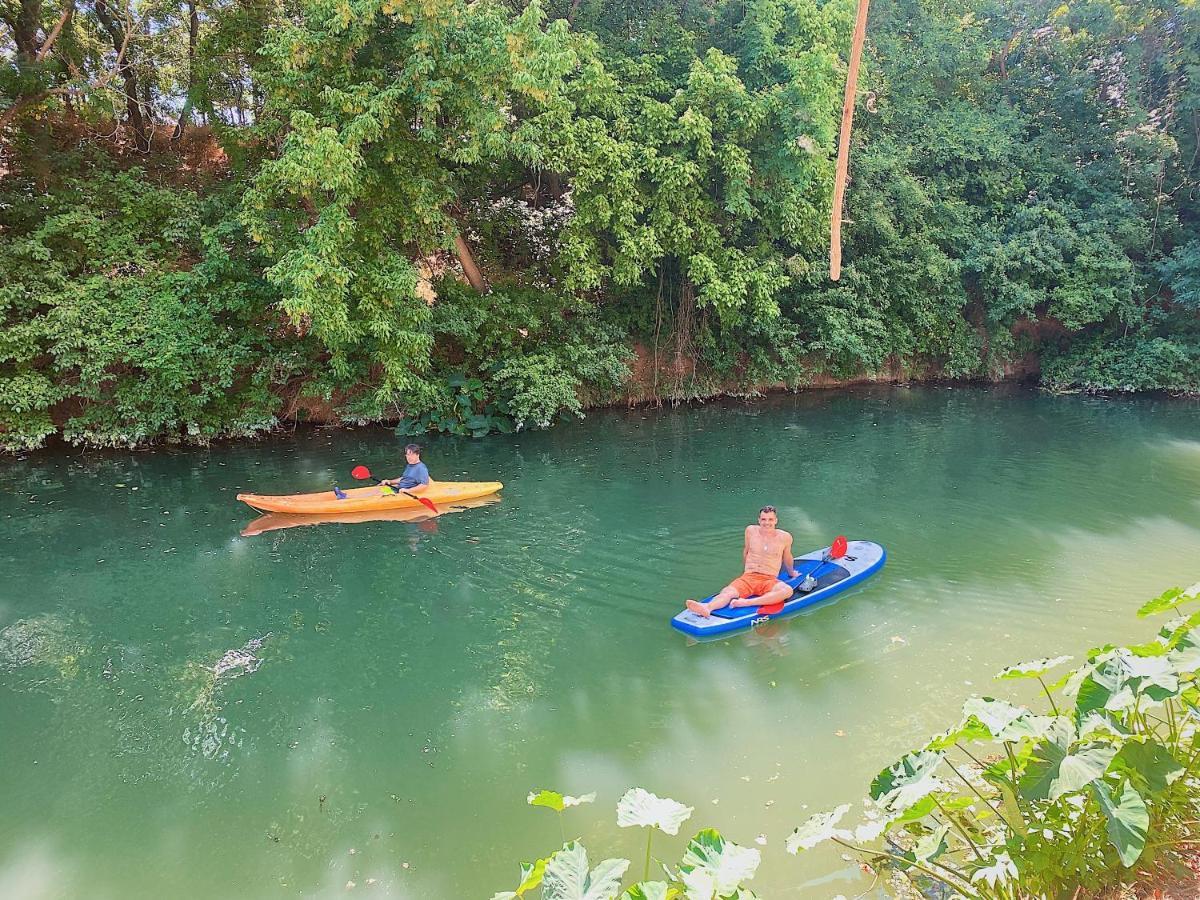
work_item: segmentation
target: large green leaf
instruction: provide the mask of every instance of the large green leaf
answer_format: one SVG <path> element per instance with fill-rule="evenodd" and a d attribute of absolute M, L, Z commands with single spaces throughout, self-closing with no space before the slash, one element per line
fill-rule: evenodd
<path fill-rule="evenodd" d="M 572 841 L 552 855 L 545 868 L 542 885 L 542 900 L 613 900 L 619 892 L 622 878 L 630 863 L 624 859 L 607 859 L 597 865 L 595 869 L 589 870 L 586 851 L 580 843 Z"/>
<path fill-rule="evenodd" d="M 1129 867 L 1135 863 L 1145 849 L 1149 825 L 1149 814 L 1145 802 L 1129 782 L 1124 782 L 1119 800 L 1114 799 L 1107 784 L 1102 781 L 1095 781 L 1092 788 L 1107 819 L 1107 832 L 1110 842 L 1117 850 L 1123 865 Z"/>
<path fill-rule="evenodd" d="M 514 900 L 521 897 L 527 892 L 536 888 L 541 884 L 549 858 L 537 860 L 533 863 L 521 863 L 521 882 L 515 891 L 507 891 L 498 893 L 493 896 L 492 900 Z"/>
<path fill-rule="evenodd" d="M 1071 660 L 1072 656 L 1059 656 L 1052 658 L 1042 658 L 1012 665 L 1004 668 L 994 677 L 997 679 L 1014 679 L 1039 677 L 1060 665 Z"/>
<path fill-rule="evenodd" d="M 1113 746 L 1096 744 L 1079 748 L 1070 753 L 1067 745 L 1048 738 L 1035 748 L 1034 755 L 1019 783 L 1021 797 L 1032 800 L 1055 800 L 1064 794 L 1083 789 L 1104 774 L 1117 751 Z"/>
<path fill-rule="evenodd" d="M 955 727 L 932 737 L 923 749 L 930 751 L 939 751 L 944 750 L 962 741 L 984 741 L 992 739 L 992 733 L 976 717 L 972 716 L 964 719 Z"/>
<path fill-rule="evenodd" d="M 1180 588 L 1169 588 L 1157 597 L 1149 601 L 1137 610 L 1138 617 L 1145 617 L 1168 611 L 1194 598 L 1194 595 L 1190 595 Z"/>
<path fill-rule="evenodd" d="M 596 795 L 594 791 L 581 796 L 575 797 L 548 790 L 542 790 L 535 792 L 530 792 L 527 798 L 528 805 L 550 808 L 560 813 L 566 808 L 595 801 Z"/>
<path fill-rule="evenodd" d="M 1110 771 L 1120 772 L 1136 783 L 1140 790 L 1152 795 L 1161 793 L 1184 773 L 1184 768 L 1163 745 L 1152 739 L 1142 740 L 1129 740 L 1120 749 L 1110 765 Z"/>
<path fill-rule="evenodd" d="M 678 891 L 668 886 L 666 882 L 655 881 L 651 882 L 642 882 L 632 886 L 621 894 L 620 900 L 670 900 L 678 895 Z"/>
<path fill-rule="evenodd" d="M 1005 701 L 987 697 L 976 697 L 964 702 L 963 713 L 968 720 L 973 717 L 986 728 L 993 738 L 1000 741 L 1013 742 L 1028 737 L 1034 738 L 1042 736 L 1050 726 L 1050 717 L 1037 716 L 1025 707 L 1016 706 Z"/>
<path fill-rule="evenodd" d="M 870 797 L 878 803 L 880 807 L 890 812 L 900 812 L 907 809 L 927 795 L 945 788 L 944 784 L 934 773 L 944 758 L 940 752 L 928 751 L 919 751 L 907 755 L 892 766 L 880 772 L 873 781 L 870 788 Z"/>
<path fill-rule="evenodd" d="M 711 900 L 728 897 L 740 890 L 742 882 L 753 878 L 761 859 L 759 851 L 753 848 L 746 848 L 724 839 L 720 833 L 713 829 L 705 829 L 698 833 L 689 843 L 679 866 L 680 879 L 683 883 L 688 900 Z"/>
<path fill-rule="evenodd" d="M 786 840 L 785 845 L 787 852 L 795 854 L 801 849 L 809 849 L 833 837 L 837 837 L 845 839 L 851 837 L 850 832 L 835 827 L 850 808 L 850 804 L 844 804 L 831 811 L 815 814 L 793 832 Z"/>
<path fill-rule="evenodd" d="M 632 788 L 618 801 L 617 814 L 617 824 L 621 827 L 629 827 L 636 826 L 657 828 L 670 835 L 677 835 L 681 824 L 691 816 L 693 809 L 669 798 L 661 798 L 641 788 Z"/>

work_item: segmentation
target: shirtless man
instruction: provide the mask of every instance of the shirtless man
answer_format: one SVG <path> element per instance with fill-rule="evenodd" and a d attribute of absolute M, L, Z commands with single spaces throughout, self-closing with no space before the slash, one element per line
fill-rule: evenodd
<path fill-rule="evenodd" d="M 744 573 L 706 603 L 690 599 L 686 601 L 687 609 L 706 618 L 714 611 L 729 606 L 764 606 L 785 601 L 792 596 L 793 589 L 778 577 L 782 567 L 792 578 L 798 575 L 793 563 L 792 534 L 776 528 L 778 519 L 775 507 L 767 506 L 760 511 L 757 524 L 746 527 L 743 555 Z"/>

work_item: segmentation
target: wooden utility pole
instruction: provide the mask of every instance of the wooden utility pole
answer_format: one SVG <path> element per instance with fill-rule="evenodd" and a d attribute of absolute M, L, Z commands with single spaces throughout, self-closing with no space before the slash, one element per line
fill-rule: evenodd
<path fill-rule="evenodd" d="M 865 38 L 869 0 L 858 0 L 856 20 L 852 41 L 844 99 L 834 186 L 831 224 L 830 279 L 838 282 L 841 272 L 841 229 L 845 190 L 848 173 L 850 142 L 856 96 L 856 90 L 861 54 Z"/>

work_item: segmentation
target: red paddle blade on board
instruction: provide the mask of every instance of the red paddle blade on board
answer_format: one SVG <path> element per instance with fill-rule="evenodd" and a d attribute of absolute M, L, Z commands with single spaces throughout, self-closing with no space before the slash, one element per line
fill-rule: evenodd
<path fill-rule="evenodd" d="M 840 559 L 846 555 L 848 548 L 848 542 L 844 535 L 839 535 L 834 539 L 826 560 Z M 781 602 L 759 607 L 757 611 L 759 615 L 773 615 L 782 611 L 786 601 Z"/>
<path fill-rule="evenodd" d="M 352 477 L 358 480 L 363 480 L 371 478 L 371 472 L 366 466 L 358 465 L 351 472 Z"/>

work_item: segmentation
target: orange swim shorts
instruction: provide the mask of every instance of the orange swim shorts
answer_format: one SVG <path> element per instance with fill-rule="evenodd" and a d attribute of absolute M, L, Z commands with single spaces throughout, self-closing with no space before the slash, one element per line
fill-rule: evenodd
<path fill-rule="evenodd" d="M 773 589 L 782 582 L 775 576 L 757 573 L 746 573 L 731 583 L 730 587 L 737 589 L 738 597 L 746 598 L 764 595 Z"/>

